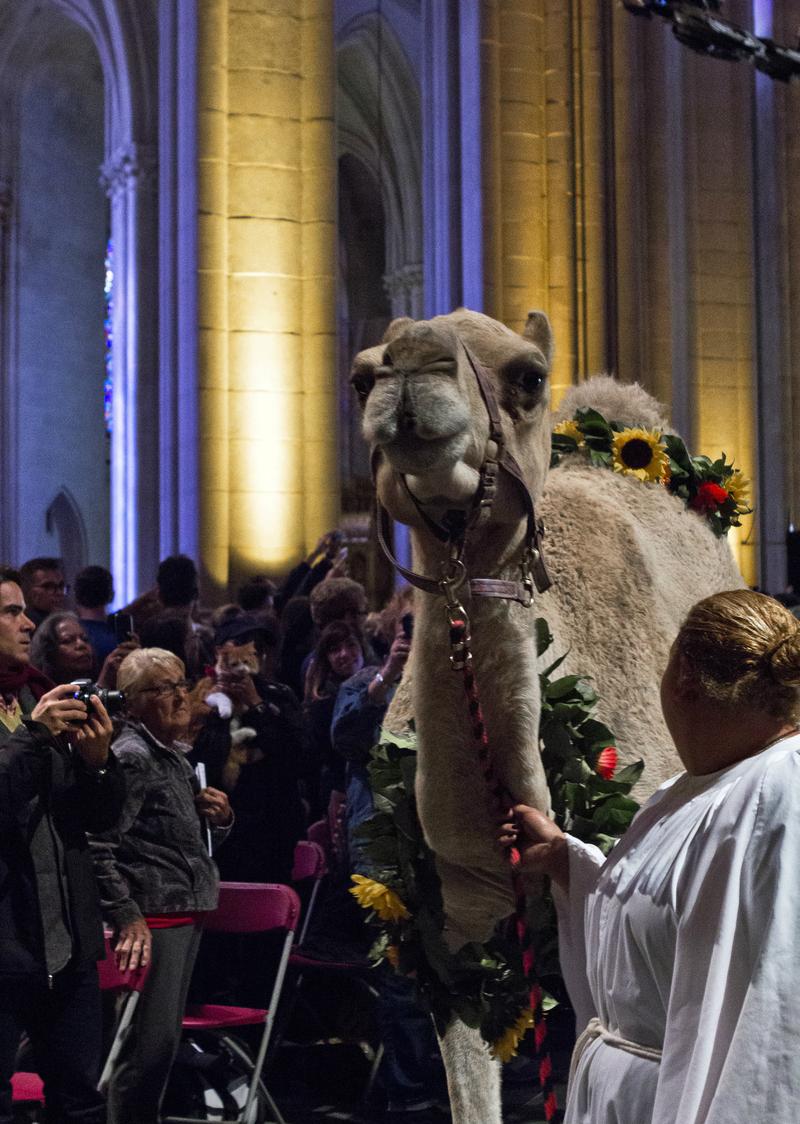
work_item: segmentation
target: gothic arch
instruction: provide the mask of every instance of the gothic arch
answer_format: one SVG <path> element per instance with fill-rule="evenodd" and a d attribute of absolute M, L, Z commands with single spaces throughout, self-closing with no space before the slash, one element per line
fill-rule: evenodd
<path fill-rule="evenodd" d="M 14 315 L 15 190 L 18 168 L 20 91 L 26 74 L 35 63 L 41 40 L 34 29 L 46 27 L 48 12 L 60 13 L 89 34 L 101 62 L 105 96 L 104 160 L 99 175 L 110 200 L 110 224 L 116 260 L 114 303 L 114 401 L 111 455 L 111 558 L 118 594 L 127 599 L 146 586 L 154 573 L 158 547 L 158 351 L 157 340 L 158 288 L 151 272 L 158 260 L 158 214 L 156 149 L 158 116 L 156 60 L 158 56 L 157 8 L 153 0 L 32 0 L 8 0 L 0 9 L 0 103 L 5 107 L 0 129 L 0 279 L 3 290 L 2 360 L 6 375 L 0 394 L 4 420 L 2 462 L 3 507 L 12 514 L 3 549 L 12 558 L 16 553 L 12 526 L 20 516 L 14 505 L 15 404 L 20 391 L 15 364 Z"/>
<path fill-rule="evenodd" d="M 386 223 L 386 284 L 394 315 L 422 315 L 422 264 L 423 242 L 421 175 L 422 162 L 419 82 L 390 23 L 375 11 L 357 16 L 343 27 L 337 39 L 337 124 L 339 157 L 350 154 L 364 164 L 380 187 Z"/>
<path fill-rule="evenodd" d="M 62 560 L 65 573 L 73 577 L 88 564 L 86 526 L 79 507 L 69 489 L 62 487 L 49 506 L 46 513 L 46 526 L 48 531 L 56 536 L 58 546 L 56 553 Z"/>

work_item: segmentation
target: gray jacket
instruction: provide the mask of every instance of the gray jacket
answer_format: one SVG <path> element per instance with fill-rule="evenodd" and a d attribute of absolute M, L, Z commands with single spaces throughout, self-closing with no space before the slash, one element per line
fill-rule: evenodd
<path fill-rule="evenodd" d="M 204 843 L 205 829 L 193 801 L 200 787 L 193 770 L 180 749 L 161 745 L 142 724 L 127 723 L 112 746 L 127 779 L 127 794 L 123 810 L 115 829 L 89 837 L 105 917 L 116 929 L 147 914 L 182 913 L 213 910 L 217 903 L 219 875 Z M 215 845 L 223 841 L 229 827 L 211 829 Z"/>

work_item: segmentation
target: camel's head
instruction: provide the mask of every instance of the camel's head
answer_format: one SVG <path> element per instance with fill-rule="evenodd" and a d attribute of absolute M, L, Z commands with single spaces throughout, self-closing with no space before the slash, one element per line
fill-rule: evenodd
<path fill-rule="evenodd" d="M 531 312 L 522 337 L 486 315 L 462 309 L 428 321 L 396 320 L 388 327 L 383 344 L 358 354 L 354 361 L 350 378 L 363 410 L 363 432 L 371 448 L 382 453 L 378 484 L 385 505 L 403 522 L 417 523 L 413 509 L 398 510 L 386 477 L 403 478 L 417 502 L 433 509 L 468 507 L 476 490 L 490 432 L 489 415 L 465 346 L 478 364 L 486 368 L 499 408 L 505 445 L 519 463 L 533 496 L 540 494 L 549 461 L 550 449 L 548 372 L 552 357 L 552 334 L 545 314 Z"/>

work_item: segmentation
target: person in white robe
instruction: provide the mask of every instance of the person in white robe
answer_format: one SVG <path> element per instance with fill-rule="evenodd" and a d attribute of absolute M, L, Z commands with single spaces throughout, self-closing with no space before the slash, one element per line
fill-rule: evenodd
<path fill-rule="evenodd" d="M 686 771 L 660 788 L 641 810 L 610 856 L 563 833 L 542 814 L 520 804 L 500 832 L 500 844 L 519 846 L 524 870 L 551 875 L 558 910 L 561 965 L 580 1029 L 568 1090 L 565 1124 L 796 1124 L 800 1117 L 800 718 L 800 622 L 774 600 L 745 589 L 708 597 L 693 608 L 675 643 L 662 684 L 662 708 Z"/>

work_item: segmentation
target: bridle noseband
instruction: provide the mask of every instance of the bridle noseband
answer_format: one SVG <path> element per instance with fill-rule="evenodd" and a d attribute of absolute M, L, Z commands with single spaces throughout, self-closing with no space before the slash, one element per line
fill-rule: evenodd
<path fill-rule="evenodd" d="M 517 461 L 506 447 L 497 400 L 488 370 L 478 363 L 466 346 L 462 344 L 478 385 L 489 419 L 489 434 L 479 475 L 479 483 L 468 512 L 449 512 L 442 523 L 432 519 L 409 489 L 404 475 L 400 479 L 426 527 L 439 541 L 449 546 L 449 558 L 443 564 L 440 578 L 428 577 L 402 565 L 393 554 L 389 544 L 391 517 L 379 499 L 376 485 L 376 524 L 379 544 L 389 561 L 410 584 L 425 592 L 444 595 L 448 609 L 461 608 L 456 594 L 466 581 L 471 596 L 500 598 L 515 601 L 528 608 L 532 604 L 534 587 L 542 594 L 551 584 L 542 553 L 543 523 L 536 515 L 533 498 Z M 463 558 L 470 535 L 489 521 L 496 492 L 498 476 L 502 470 L 510 477 L 521 497 L 526 515 L 526 531 L 518 581 L 489 578 L 469 578 Z M 375 450 L 372 459 L 373 478 L 376 484 L 379 450 Z"/>

